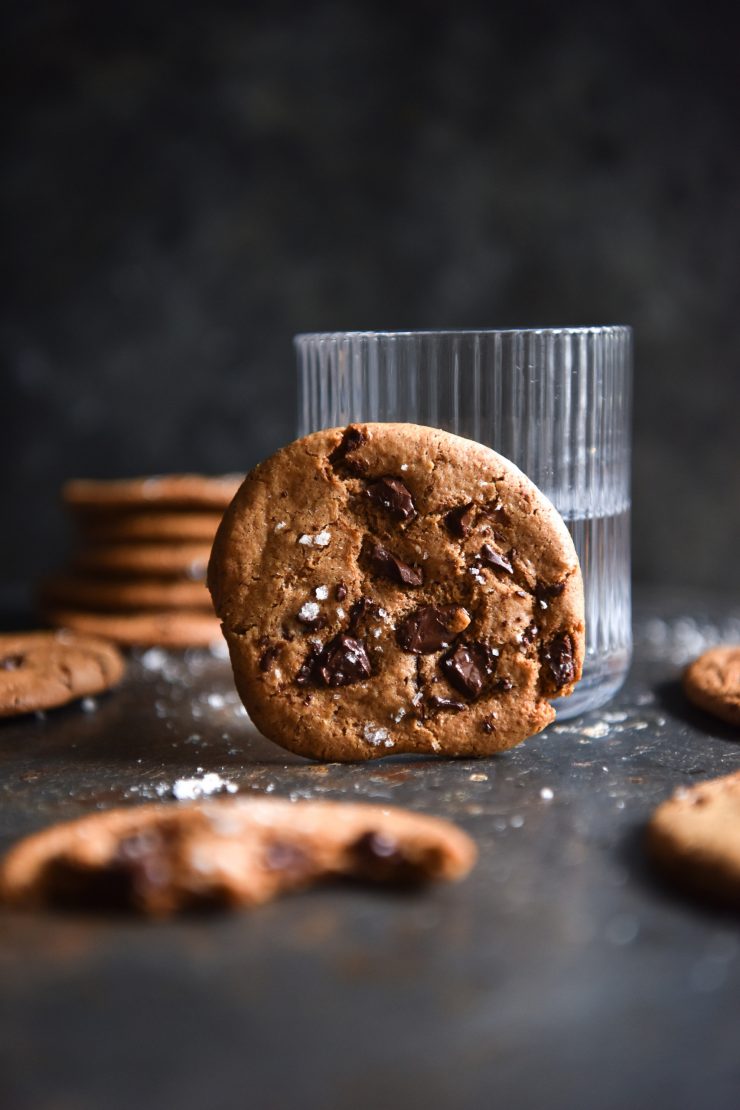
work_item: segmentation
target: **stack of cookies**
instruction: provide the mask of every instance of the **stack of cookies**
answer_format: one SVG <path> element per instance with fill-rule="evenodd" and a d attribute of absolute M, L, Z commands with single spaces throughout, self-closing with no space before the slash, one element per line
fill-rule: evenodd
<path fill-rule="evenodd" d="M 41 600 L 46 615 L 53 625 L 96 635 L 130 646 L 196 647 L 208 645 L 220 639 L 220 630 L 204 580 L 213 539 L 222 515 L 240 485 L 241 476 L 205 477 L 192 474 L 108 481 L 76 480 L 66 483 L 62 500 L 73 517 L 80 543 L 68 569 L 44 583 Z"/>

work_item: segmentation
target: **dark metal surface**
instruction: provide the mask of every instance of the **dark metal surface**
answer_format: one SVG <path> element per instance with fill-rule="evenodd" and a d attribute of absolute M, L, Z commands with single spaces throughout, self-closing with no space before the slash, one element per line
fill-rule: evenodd
<path fill-rule="evenodd" d="M 0 914 L 0 1106 L 17 1110 L 94 1110 L 98 1108 L 375 1107 L 638 1108 L 737 1108 L 740 1097 L 740 920 L 693 904 L 659 885 L 641 860 L 640 833 L 651 808 L 679 785 L 740 768 L 740 741 L 726 726 L 687 708 L 675 684 L 681 664 L 711 641 L 740 638 L 740 614 L 707 599 L 687 604 L 653 596 L 637 610 L 637 659 L 625 691 L 606 709 L 552 728 L 508 754 L 475 763 L 392 759 L 372 766 L 312 765 L 261 740 L 238 709 L 227 662 L 201 654 L 183 658 L 150 652 L 133 664 L 124 688 L 91 704 L 0 725 L 1 847 L 41 825 L 101 808 L 167 794 L 179 780 L 215 772 L 242 791 L 389 802 L 452 817 L 472 833 L 480 848 L 480 864 L 464 884 L 409 896 L 354 888 L 317 890 L 244 914 L 156 924 L 132 920 Z"/>

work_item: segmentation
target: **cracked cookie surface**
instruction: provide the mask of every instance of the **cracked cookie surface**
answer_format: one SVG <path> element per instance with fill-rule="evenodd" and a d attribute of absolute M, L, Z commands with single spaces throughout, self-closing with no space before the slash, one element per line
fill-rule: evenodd
<path fill-rule="evenodd" d="M 125 664 L 116 647 L 95 638 L 64 631 L 59 633 L 46 632 L 0 634 L 0 717 L 13 716 L 60 706 L 80 698 L 100 693 L 116 685 L 124 675 Z"/>
<path fill-rule="evenodd" d="M 581 674 L 584 646 L 583 594 L 580 569 L 569 533 L 553 506 L 514 465 L 486 447 L 439 430 L 409 424 L 361 424 L 315 433 L 284 448 L 250 472 L 226 513 L 216 536 L 207 581 L 228 642 L 237 688 L 252 719 L 265 735 L 298 754 L 331 760 L 370 759 L 397 753 L 480 755 L 506 749 L 545 727 L 555 716 L 549 699 L 571 693 Z"/>
<path fill-rule="evenodd" d="M 396 885 L 461 879 L 475 863 L 476 847 L 464 832 L 445 820 L 390 807 L 330 802 L 291 802 L 278 799 L 247 798 L 182 806 L 155 804 L 98 813 L 40 831 L 15 844 L 0 865 L 0 894 L 6 903 L 25 908 L 59 907 L 128 911 L 163 917 L 185 910 L 259 905 L 279 894 L 311 885 L 316 881 L 347 878 Z"/>

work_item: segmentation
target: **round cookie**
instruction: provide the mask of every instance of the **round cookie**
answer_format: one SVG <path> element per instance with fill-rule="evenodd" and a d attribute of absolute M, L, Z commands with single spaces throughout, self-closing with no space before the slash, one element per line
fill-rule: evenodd
<path fill-rule="evenodd" d="M 692 892 L 740 908 L 740 771 L 723 777 L 678 790 L 673 797 L 659 806 L 649 822 L 647 833 L 647 847 L 652 858 L 667 877 Z"/>
<path fill-rule="evenodd" d="M 0 895 L 5 903 L 24 908 L 67 907 L 133 911 L 160 917 L 191 909 L 258 905 L 285 891 L 306 887 L 316 881 L 347 878 L 394 884 L 414 884 L 434 880 L 459 880 L 475 863 L 476 849 L 467 835 L 449 822 L 392 808 L 348 803 L 304 802 L 249 798 L 179 806 L 159 804 L 107 811 L 51 827 L 24 839 L 11 849 L 0 866 Z"/>
<path fill-rule="evenodd" d="M 120 681 L 125 671 L 124 661 L 114 646 L 91 637 L 63 632 L 48 632 L 40 632 L 0 634 L 0 717 L 14 716 L 55 707 L 108 690 Z"/>
<path fill-rule="evenodd" d="M 77 479 L 69 481 L 63 486 L 62 497 L 68 507 L 81 511 L 107 511 L 153 507 L 164 509 L 222 510 L 226 508 L 242 481 L 242 476 L 230 474 L 214 477 L 195 475 L 161 475 L 128 479 L 110 480 Z"/>
<path fill-rule="evenodd" d="M 435 429 L 406 424 L 366 424 L 317 432 L 282 449 L 249 474 L 221 522 L 209 566 L 208 582 L 230 651 L 237 689 L 251 717 L 265 735 L 298 754 L 330 760 L 370 759 L 401 752 L 480 755 L 506 749 L 545 727 L 556 716 L 549 699 L 571 693 L 581 673 L 584 645 L 583 595 L 580 568 L 569 533 L 551 504 L 515 466 L 484 446 Z"/>
<path fill-rule="evenodd" d="M 207 647 L 221 639 L 221 628 L 217 619 L 211 613 L 183 610 L 119 613 L 92 612 L 73 609 L 53 609 L 47 614 L 50 622 L 59 627 L 93 635 L 127 646 L 184 648 L 193 647 Z"/>
<path fill-rule="evenodd" d="M 109 611 L 188 609 L 204 609 L 211 614 L 212 608 L 210 596 L 203 582 L 184 579 L 172 579 L 152 580 L 144 579 L 87 578 L 73 575 L 61 575 L 50 579 L 43 584 L 41 592 L 42 601 L 45 606 L 68 607 Z"/>
<path fill-rule="evenodd" d="M 221 512 L 135 512 L 116 512 L 83 517 L 81 521 L 82 532 L 86 542 L 97 544 L 152 542 L 212 541 L 221 518 Z"/>
<path fill-rule="evenodd" d="M 705 652 L 686 668 L 683 677 L 683 687 L 687 696 L 695 705 L 732 725 L 740 727 L 740 645 L 721 645 L 712 648 Z"/>
<path fill-rule="evenodd" d="M 192 543 L 134 544 L 121 545 L 103 545 L 89 548 L 78 553 L 73 560 L 75 569 L 101 575 L 111 574 L 125 576 L 186 576 L 193 580 L 204 580 L 211 547 L 210 543 Z"/>

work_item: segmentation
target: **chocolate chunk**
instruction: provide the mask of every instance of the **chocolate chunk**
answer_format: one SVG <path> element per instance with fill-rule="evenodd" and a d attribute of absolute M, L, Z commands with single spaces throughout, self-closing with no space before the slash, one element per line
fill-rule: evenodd
<path fill-rule="evenodd" d="M 495 687 L 496 691 L 503 692 L 507 692 L 514 688 L 513 682 L 508 677 L 501 677 L 496 680 Z"/>
<path fill-rule="evenodd" d="M 502 569 L 508 573 L 513 575 L 513 568 L 511 562 L 504 556 L 497 552 L 489 544 L 484 544 L 480 550 L 479 557 L 485 563 L 496 568 Z"/>
<path fill-rule="evenodd" d="M 352 606 L 350 610 L 349 630 L 352 635 L 357 633 L 362 619 L 367 616 L 378 617 L 379 613 L 380 607 L 369 598 L 363 595 Z"/>
<path fill-rule="evenodd" d="M 9 671 L 13 671 L 18 669 L 23 666 L 25 660 L 25 656 L 21 654 L 15 654 L 0 659 L 0 670 Z"/>
<path fill-rule="evenodd" d="M 414 587 L 421 586 L 423 582 L 423 573 L 421 568 L 405 563 L 381 544 L 369 542 L 365 545 L 364 554 L 371 568 L 375 573 L 399 584 Z"/>
<path fill-rule="evenodd" d="M 341 602 L 346 599 L 347 595 L 347 587 L 343 582 L 339 582 L 335 588 L 335 597 L 337 601 Z"/>
<path fill-rule="evenodd" d="M 467 708 L 467 704 L 452 699 L 436 695 L 432 695 L 428 700 L 428 704 L 431 709 L 445 709 L 458 712 Z"/>
<path fill-rule="evenodd" d="M 143 905 L 155 908 L 171 879 L 170 850 L 161 834 L 153 833 L 138 833 L 122 839 L 112 857 L 103 866 L 92 868 L 64 855 L 50 859 L 45 869 L 44 880 L 48 898 L 55 905 L 72 908 L 82 906 L 103 910 L 127 910 L 139 908 Z"/>
<path fill-rule="evenodd" d="M 451 509 L 445 516 L 445 522 L 448 529 L 452 535 L 458 538 L 464 538 L 468 536 L 473 528 L 474 502 Z"/>
<path fill-rule="evenodd" d="M 492 649 L 482 642 L 474 642 L 469 644 L 461 643 L 441 659 L 439 665 L 448 682 L 461 693 L 471 700 L 475 700 L 482 693 L 487 681 L 493 674 L 496 668 L 497 658 Z"/>
<path fill-rule="evenodd" d="M 550 640 L 541 650 L 541 659 L 544 672 L 543 676 L 546 687 L 550 689 L 559 689 L 573 682 L 575 677 L 575 664 L 573 656 L 573 644 L 569 633 L 563 633 Z"/>
<path fill-rule="evenodd" d="M 312 678 L 315 665 L 321 653 L 321 647 L 317 644 L 312 644 L 304 661 L 296 675 L 295 681 L 298 686 L 305 686 Z"/>
<path fill-rule="evenodd" d="M 535 596 L 540 606 L 543 610 L 549 608 L 549 601 L 555 597 L 559 596 L 565 588 L 566 580 L 549 585 L 544 583 L 538 582 L 535 590 Z"/>
<path fill-rule="evenodd" d="M 260 670 L 265 673 L 270 670 L 273 664 L 280 654 L 282 649 L 282 644 L 278 643 L 266 648 L 261 655 L 259 662 Z"/>
<path fill-rule="evenodd" d="M 355 451 L 365 442 L 367 437 L 361 429 L 351 424 L 345 430 L 339 444 L 329 456 L 329 461 L 335 468 L 342 467 L 354 474 L 363 474 L 366 468 L 363 461 L 349 457 Z"/>
<path fill-rule="evenodd" d="M 371 483 L 367 488 L 366 493 L 369 498 L 390 512 L 392 516 L 401 521 L 406 522 L 414 519 L 418 514 L 411 494 L 406 486 L 400 479 L 389 476 L 385 476 Z"/>
<path fill-rule="evenodd" d="M 427 654 L 448 647 L 455 638 L 469 623 L 469 617 L 465 610 L 458 606 L 450 605 L 441 607 L 423 606 L 414 611 L 397 626 L 397 638 L 399 645 L 404 651 L 417 654 Z"/>
<path fill-rule="evenodd" d="M 494 721 L 493 715 L 487 715 L 483 720 L 481 724 L 481 728 L 484 733 L 489 734 L 493 733 L 496 727 Z"/>
<path fill-rule="evenodd" d="M 533 643 L 539 633 L 539 629 L 535 622 L 530 622 L 530 623 L 521 634 L 520 642 L 524 644 L 529 644 Z"/>
<path fill-rule="evenodd" d="M 363 641 L 343 634 L 338 634 L 325 645 L 313 666 L 313 675 L 316 680 L 331 688 L 349 685 L 371 677 L 372 669 L 365 645 Z"/>

